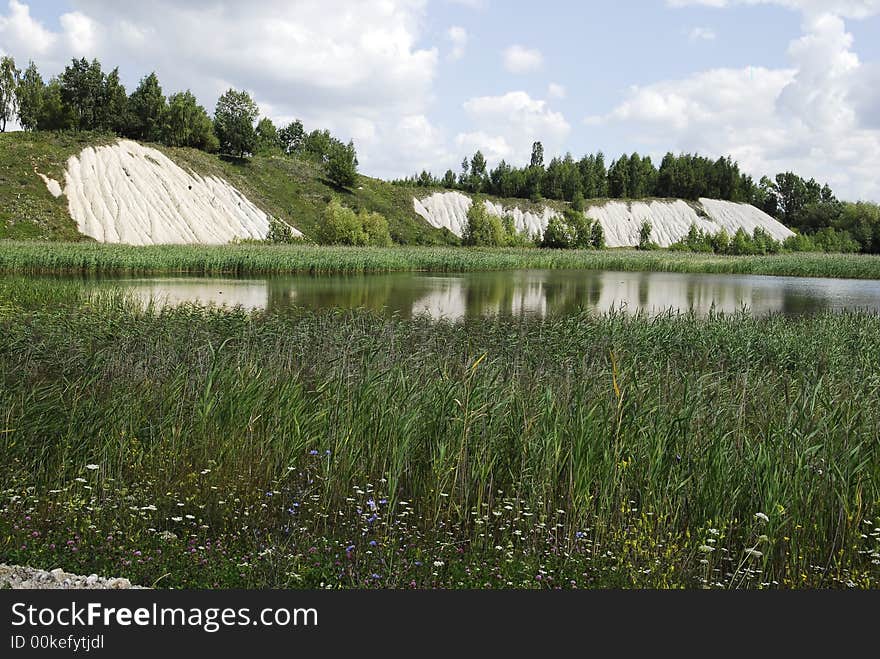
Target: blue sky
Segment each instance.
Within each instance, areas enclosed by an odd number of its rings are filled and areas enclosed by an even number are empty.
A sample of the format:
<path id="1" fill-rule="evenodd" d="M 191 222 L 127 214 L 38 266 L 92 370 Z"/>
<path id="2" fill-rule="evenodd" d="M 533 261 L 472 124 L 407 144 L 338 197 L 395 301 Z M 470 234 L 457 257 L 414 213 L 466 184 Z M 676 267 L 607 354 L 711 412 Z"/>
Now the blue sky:
<path id="1" fill-rule="evenodd" d="M 844 198 L 880 198 L 880 0 L 674 0 L 546 2 L 487 0 L 318 0 L 208 1 L 0 0 L 0 50 L 14 55 L 21 65 L 32 57 L 46 75 L 55 74 L 71 56 L 99 57 L 107 68 L 118 64 L 130 90 L 142 76 L 155 68 L 167 93 L 190 87 L 210 110 L 220 92 L 230 86 L 249 89 L 267 115 L 281 123 L 300 116 L 309 127 L 328 127 L 341 136 L 356 139 L 364 173 L 389 177 L 409 174 L 426 166 L 441 174 L 479 146 L 493 163 L 502 158 L 521 164 L 533 139 L 544 141 L 548 155 L 570 151 L 576 156 L 602 148 L 610 158 L 633 150 L 659 157 L 666 151 L 696 151 L 712 157 L 731 154 L 754 176 L 790 169 L 831 183 Z"/>

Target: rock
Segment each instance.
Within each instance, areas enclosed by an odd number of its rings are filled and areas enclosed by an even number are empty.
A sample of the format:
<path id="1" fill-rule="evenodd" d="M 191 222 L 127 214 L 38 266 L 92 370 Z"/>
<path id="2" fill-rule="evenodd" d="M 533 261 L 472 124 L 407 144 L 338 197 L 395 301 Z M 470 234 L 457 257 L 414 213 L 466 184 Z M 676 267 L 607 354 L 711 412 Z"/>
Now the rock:
<path id="1" fill-rule="evenodd" d="M 112 578 L 107 583 L 107 587 L 110 589 L 130 589 L 132 586 L 131 582 L 125 578 Z"/>
<path id="2" fill-rule="evenodd" d="M 19 589 L 124 589 L 141 588 L 133 585 L 127 578 L 116 578 L 104 579 L 93 573 L 87 577 L 67 573 L 61 568 L 56 568 L 50 571 L 41 570 L 25 566 L 11 566 L 0 564 L 0 589 L 6 588 Z"/>

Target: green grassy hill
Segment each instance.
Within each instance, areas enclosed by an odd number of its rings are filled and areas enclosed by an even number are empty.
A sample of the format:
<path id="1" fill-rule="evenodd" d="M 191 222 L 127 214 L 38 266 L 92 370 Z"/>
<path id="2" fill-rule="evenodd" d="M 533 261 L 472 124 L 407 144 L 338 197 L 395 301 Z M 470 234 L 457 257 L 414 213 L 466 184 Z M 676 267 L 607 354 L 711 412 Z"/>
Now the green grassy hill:
<path id="1" fill-rule="evenodd" d="M 313 237 L 322 212 L 334 194 L 349 207 L 379 212 L 387 218 L 392 238 L 400 244 L 458 244 L 458 239 L 447 231 L 433 228 L 414 212 L 412 198 L 426 195 L 426 190 L 394 186 L 384 181 L 362 175 L 351 191 L 339 188 L 326 179 L 320 165 L 310 161 L 279 155 L 257 156 L 248 161 L 233 161 L 193 149 L 149 145 L 162 151 L 182 167 L 203 175 L 216 175 L 225 179 L 266 212 L 297 227 L 309 238 Z M 89 133 L 67 134 L 17 132 L 0 135 L 0 239 L 69 241 L 90 240 L 79 233 L 68 212 L 66 197 L 53 198 L 34 169 L 63 183 L 66 160 L 86 147 L 112 143 L 116 137 Z"/>

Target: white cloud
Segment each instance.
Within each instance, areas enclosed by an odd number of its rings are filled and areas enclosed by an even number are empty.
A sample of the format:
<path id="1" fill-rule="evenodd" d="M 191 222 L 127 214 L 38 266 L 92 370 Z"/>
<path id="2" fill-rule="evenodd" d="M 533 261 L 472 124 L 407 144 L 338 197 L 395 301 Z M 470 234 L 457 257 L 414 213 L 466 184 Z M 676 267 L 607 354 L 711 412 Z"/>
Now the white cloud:
<path id="1" fill-rule="evenodd" d="M 503 55 L 504 65 L 507 70 L 512 73 L 520 74 L 533 72 L 541 69 L 543 65 L 543 56 L 539 50 L 526 48 L 520 45 L 513 45 L 504 50 Z"/>
<path id="2" fill-rule="evenodd" d="M 549 98 L 558 99 L 565 99 L 567 95 L 567 90 L 563 85 L 556 83 L 552 82 L 548 84 L 548 89 L 547 93 Z"/>
<path id="3" fill-rule="evenodd" d="M 851 48 L 853 41 L 840 17 L 828 14 L 806 14 L 803 36 L 791 43 L 788 52 L 792 67 L 787 69 L 746 68 L 709 70 L 684 78 L 631 88 L 626 98 L 606 116 L 587 118 L 588 123 L 618 124 L 639 139 L 661 150 L 697 151 L 707 155 L 730 154 L 754 175 L 771 174 L 789 169 L 828 183 L 844 198 L 880 198 L 880 184 L 875 173 L 880 170 L 880 131 L 868 114 L 880 107 L 880 90 L 868 82 L 877 70 L 863 66 Z"/>
<path id="4" fill-rule="evenodd" d="M 80 12 L 74 12 L 61 15 L 60 20 L 69 51 L 73 56 L 80 57 L 88 56 L 96 51 L 98 43 L 97 27 L 95 21 Z"/>
<path id="5" fill-rule="evenodd" d="M 464 27 L 457 26 L 452 26 L 447 30 L 446 35 L 447 40 L 451 42 L 452 47 L 448 58 L 455 60 L 459 60 L 464 56 L 468 40 L 468 34 Z"/>
<path id="6" fill-rule="evenodd" d="M 219 95 L 229 86 L 248 89 L 274 119 L 301 117 L 309 128 L 328 127 L 345 139 L 356 137 L 363 171 L 386 175 L 385 165 L 395 161 L 395 154 L 369 137 L 391 135 L 406 117 L 424 115 L 429 107 L 439 57 L 437 49 L 420 45 L 427 0 L 267 0 L 257 3 L 243 3 L 236 0 L 194 0 L 186 3 L 175 0 L 121 0 L 111 3 L 100 0 L 71 0 L 75 10 L 60 17 L 58 31 L 50 30 L 33 19 L 24 0 L 11 0 L 7 13 L 0 9 L 0 48 L 10 51 L 18 60 L 34 59 L 45 76 L 57 74 L 71 57 L 99 57 L 107 69 L 118 65 L 130 90 L 140 77 L 155 69 L 166 93 L 190 88 L 210 111 Z"/>
<path id="7" fill-rule="evenodd" d="M 37 21 L 31 17 L 29 7 L 15 0 L 9 0 L 7 15 L 0 15 L 0 48 L 22 60 L 41 56 L 51 50 L 57 39 L 56 35 L 46 29 Z"/>
<path id="8" fill-rule="evenodd" d="M 485 9 L 488 5 L 488 0 L 447 0 L 448 3 L 460 5 L 464 6 L 471 9 Z"/>
<path id="9" fill-rule="evenodd" d="M 528 159 L 533 140 L 543 141 L 547 154 L 555 153 L 562 149 L 572 128 L 561 113 L 551 110 L 545 101 L 531 98 L 525 91 L 515 91 L 499 96 L 487 96 L 473 98 L 465 102 L 463 106 L 475 129 L 460 133 L 456 138 L 456 143 L 460 148 L 465 146 L 482 149 L 491 165 L 503 158 L 515 162 L 523 162 Z"/>
<path id="10" fill-rule="evenodd" d="M 688 34 L 688 36 L 690 41 L 714 41 L 717 36 L 714 30 L 710 28 L 702 27 L 697 27 L 692 28 Z"/>
<path id="11" fill-rule="evenodd" d="M 723 8 L 736 5 L 750 5 L 771 4 L 806 13 L 831 13 L 848 18 L 863 18 L 880 13 L 880 0 L 667 0 L 667 5 L 672 7 L 703 6 L 718 8 Z"/>

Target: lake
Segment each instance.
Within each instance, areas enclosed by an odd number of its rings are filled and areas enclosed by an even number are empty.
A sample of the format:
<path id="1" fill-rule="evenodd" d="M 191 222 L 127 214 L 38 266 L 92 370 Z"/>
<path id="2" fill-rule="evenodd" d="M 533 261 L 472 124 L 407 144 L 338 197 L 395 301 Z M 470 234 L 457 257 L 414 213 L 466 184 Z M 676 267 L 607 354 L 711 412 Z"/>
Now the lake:
<path id="1" fill-rule="evenodd" d="M 385 314 L 411 317 L 423 314 L 448 320 L 499 314 L 544 316 L 590 310 L 601 313 L 614 309 L 652 314 L 693 311 L 702 316 L 714 311 L 735 312 L 745 308 L 757 316 L 775 313 L 795 315 L 826 311 L 865 310 L 880 312 L 880 281 L 735 275 L 555 270 L 549 271 L 524 270 L 454 274 L 410 273 L 346 276 L 277 276 L 252 278 L 186 277 L 106 278 L 85 280 L 85 285 L 96 290 L 118 285 L 144 300 L 166 305 L 193 302 L 272 310 L 294 306 L 312 309 L 332 308 L 364 308 Z"/>

